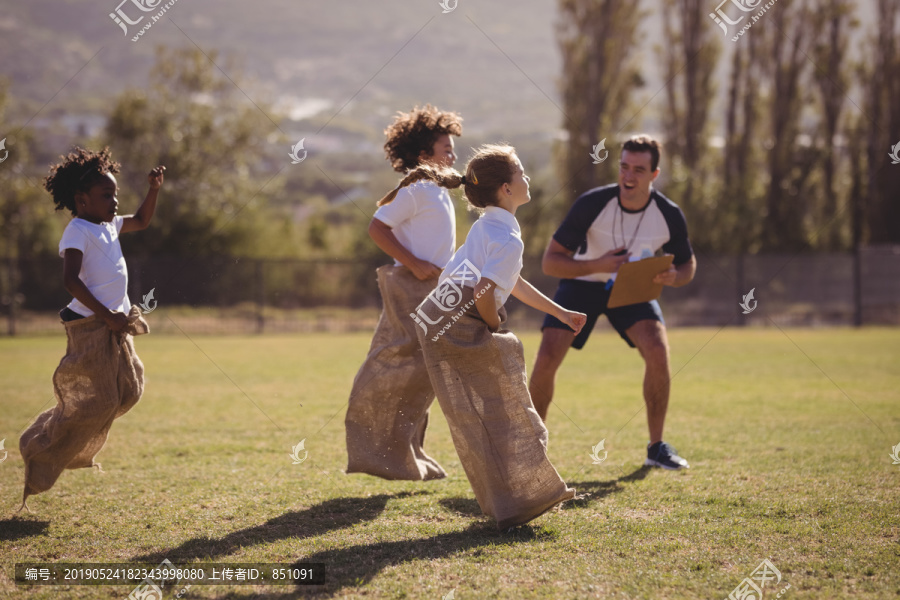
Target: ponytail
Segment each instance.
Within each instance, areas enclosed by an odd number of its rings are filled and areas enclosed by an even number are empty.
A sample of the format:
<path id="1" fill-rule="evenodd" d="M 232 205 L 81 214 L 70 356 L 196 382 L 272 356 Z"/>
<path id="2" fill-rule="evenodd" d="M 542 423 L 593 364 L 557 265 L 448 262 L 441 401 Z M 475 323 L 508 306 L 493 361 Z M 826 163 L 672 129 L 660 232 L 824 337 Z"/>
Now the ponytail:
<path id="1" fill-rule="evenodd" d="M 398 185 L 380 200 L 376 205 L 383 206 L 393 201 L 400 189 L 419 181 L 427 179 L 444 188 L 453 189 L 465 186 L 465 195 L 471 207 L 478 210 L 497 205 L 498 201 L 497 194 L 503 184 L 510 183 L 517 166 L 515 149 L 507 144 L 487 144 L 478 148 L 475 155 L 467 164 L 465 177 L 453 168 L 441 167 L 430 164 L 422 164 L 408 172 Z"/>
<path id="2" fill-rule="evenodd" d="M 410 171 L 398 184 L 395 188 L 386 194 L 382 199 L 378 201 L 377 206 L 383 206 L 392 202 L 395 198 L 400 189 L 422 180 L 429 180 L 441 187 L 449 189 L 456 189 L 465 183 L 465 177 L 454 169 L 447 167 L 439 167 L 427 164 L 423 164 Z"/>

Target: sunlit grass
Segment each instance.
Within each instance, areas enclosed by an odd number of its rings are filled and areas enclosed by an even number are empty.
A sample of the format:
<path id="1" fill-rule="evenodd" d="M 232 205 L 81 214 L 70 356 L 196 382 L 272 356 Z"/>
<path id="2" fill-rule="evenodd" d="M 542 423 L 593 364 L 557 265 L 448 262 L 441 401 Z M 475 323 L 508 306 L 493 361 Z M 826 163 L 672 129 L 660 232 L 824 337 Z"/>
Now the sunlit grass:
<path id="1" fill-rule="evenodd" d="M 550 413 L 550 457 L 565 480 L 576 488 L 581 498 L 511 533 L 501 533 L 481 514 L 455 453 L 446 423 L 435 404 L 426 448 L 448 470 L 448 479 L 426 483 L 390 482 L 360 475 L 345 476 L 344 413 L 351 382 L 368 346 L 369 334 L 222 337 L 150 335 L 135 340 L 148 372 L 143 401 L 114 425 L 99 459 L 105 470 L 66 471 L 52 490 L 29 500 L 34 513 L 11 517 L 20 497 L 24 469 L 17 448 L 19 434 L 40 411 L 52 405 L 50 377 L 65 348 L 61 337 L 0 340 L 0 439 L 6 438 L 7 460 L 0 464 L 4 516 L 0 522 L 0 591 L 16 598 L 125 598 L 129 587 L 16 588 L 11 578 L 16 561 L 86 562 L 171 561 L 262 562 L 326 562 L 328 584 L 322 589 L 195 586 L 187 598 L 288 598 L 317 593 L 325 597 L 443 598 L 453 589 L 455 598 L 724 598 L 767 557 L 784 578 L 766 597 L 791 584 L 783 598 L 884 598 L 900 594 L 900 522 L 896 499 L 900 470 L 887 455 L 900 440 L 900 338 L 895 330 L 682 329 L 670 332 L 674 381 L 666 437 L 691 463 L 690 471 L 675 473 L 641 469 L 647 435 L 640 390 L 643 367 L 638 355 L 607 330 L 593 337 L 584 351 L 571 352 L 559 375 L 556 403 Z M 609 453 L 605 463 L 593 466 L 589 452 L 602 439 Z M 293 466 L 290 450 L 303 438 L 310 457 Z M 529 366 L 539 341 L 536 334 L 522 335 Z"/>

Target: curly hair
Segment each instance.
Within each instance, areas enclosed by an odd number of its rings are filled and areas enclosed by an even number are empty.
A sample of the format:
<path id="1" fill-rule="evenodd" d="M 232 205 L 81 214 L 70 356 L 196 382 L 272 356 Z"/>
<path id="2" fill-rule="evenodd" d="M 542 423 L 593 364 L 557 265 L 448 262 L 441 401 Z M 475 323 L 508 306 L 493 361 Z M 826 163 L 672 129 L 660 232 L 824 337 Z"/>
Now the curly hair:
<path id="1" fill-rule="evenodd" d="M 95 152 L 76 146 L 72 152 L 65 156 L 61 156 L 62 162 L 51 166 L 51 172 L 44 180 L 44 187 L 51 195 L 57 210 L 69 209 L 72 215 L 77 215 L 75 200 L 76 193 L 89 191 L 91 187 L 103 181 L 105 175 L 118 173 L 120 164 L 111 160 L 109 148 L 105 147 L 100 152 Z"/>
<path id="2" fill-rule="evenodd" d="M 422 165 L 412 170 L 399 182 L 397 186 L 378 202 L 378 207 L 392 202 L 401 188 L 423 180 L 429 180 L 444 188 L 453 189 L 464 186 L 465 196 L 472 207 L 479 209 L 497 205 L 497 193 L 503 184 L 510 183 L 517 168 L 515 160 L 516 155 L 514 147 L 506 144 L 488 144 L 480 147 L 466 166 L 466 174 L 462 175 L 453 168 Z"/>
<path id="3" fill-rule="evenodd" d="M 408 113 L 398 112 L 393 123 L 384 130 L 387 140 L 384 146 L 386 156 L 395 171 L 405 173 L 419 166 L 420 155 L 423 151 L 430 156 L 437 138 L 445 134 L 458 136 L 462 134 L 462 118 L 456 113 L 442 111 L 427 103 L 424 108 L 416 107 Z"/>

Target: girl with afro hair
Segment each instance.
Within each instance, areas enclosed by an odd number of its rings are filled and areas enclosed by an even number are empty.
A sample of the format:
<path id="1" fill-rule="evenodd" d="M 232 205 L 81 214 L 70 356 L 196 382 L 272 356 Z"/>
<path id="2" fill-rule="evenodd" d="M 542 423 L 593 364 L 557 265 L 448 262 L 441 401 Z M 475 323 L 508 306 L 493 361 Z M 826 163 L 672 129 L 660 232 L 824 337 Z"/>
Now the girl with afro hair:
<path id="1" fill-rule="evenodd" d="M 370 237 L 395 263 L 377 268 L 377 279 L 383 302 L 383 309 L 367 356 L 354 380 L 345 420 L 348 455 L 348 473 L 365 473 L 387 479 L 428 480 L 446 477 L 445 470 L 423 450 L 429 408 L 435 398 L 416 335 L 414 322 L 409 316 L 422 299 L 435 288 L 439 276 L 455 250 L 455 209 L 448 191 L 428 180 L 398 191 L 390 200 L 381 199 L 369 227 Z M 398 115 L 386 130 L 385 154 L 395 171 L 404 174 L 420 166 L 451 167 L 456 161 L 453 136 L 462 135 L 461 118 L 456 113 L 443 111 L 429 104 Z"/>
<path id="2" fill-rule="evenodd" d="M 128 411 L 139 400 L 143 390 L 143 365 L 134 350 L 132 336 L 150 331 L 139 310 L 127 297 L 127 270 L 119 240 L 121 234 L 148 228 L 154 213 L 165 167 L 157 166 L 148 175 L 149 191 L 134 215 L 118 216 L 117 183 L 114 176 L 120 165 L 111 160 L 108 148 L 95 152 L 78 147 L 53 167 L 43 183 L 59 210 L 67 209 L 73 217 L 65 229 L 59 245 L 65 288 L 74 298 L 60 313 L 68 338 L 67 351 L 52 378 L 58 406 L 42 413 L 20 438 L 20 450 L 25 463 L 24 507 L 28 496 L 45 491 L 52 487 L 63 470 L 99 466 L 93 459 L 103 446 L 113 420 Z"/>

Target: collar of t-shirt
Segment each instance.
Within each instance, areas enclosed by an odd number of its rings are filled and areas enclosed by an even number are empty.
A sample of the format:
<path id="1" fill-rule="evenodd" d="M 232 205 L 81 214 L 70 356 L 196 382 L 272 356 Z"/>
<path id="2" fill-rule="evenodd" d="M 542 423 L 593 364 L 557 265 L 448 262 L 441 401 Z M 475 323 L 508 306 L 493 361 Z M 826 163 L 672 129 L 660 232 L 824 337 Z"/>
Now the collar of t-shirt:
<path id="1" fill-rule="evenodd" d="M 116 215 L 113 220 L 109 222 L 103 221 L 99 223 L 95 223 L 84 218 L 76 216 L 72 218 L 75 220 L 77 225 L 84 226 L 88 226 L 93 228 L 104 229 L 108 230 L 111 229 L 116 229 L 116 219 L 121 215 Z"/>
<path id="2" fill-rule="evenodd" d="M 495 206 L 487 206 L 482 218 L 500 222 L 512 231 L 516 235 L 520 234 L 520 226 L 514 215 L 505 209 Z"/>
<path id="3" fill-rule="evenodd" d="M 646 210 L 650 205 L 651 201 L 653 201 L 657 191 L 651 187 L 647 202 L 639 209 L 628 209 L 622 204 L 621 197 L 621 187 L 619 187 L 617 193 L 615 200 L 617 201 L 618 207 L 621 211 L 627 214 L 637 214 Z"/>

